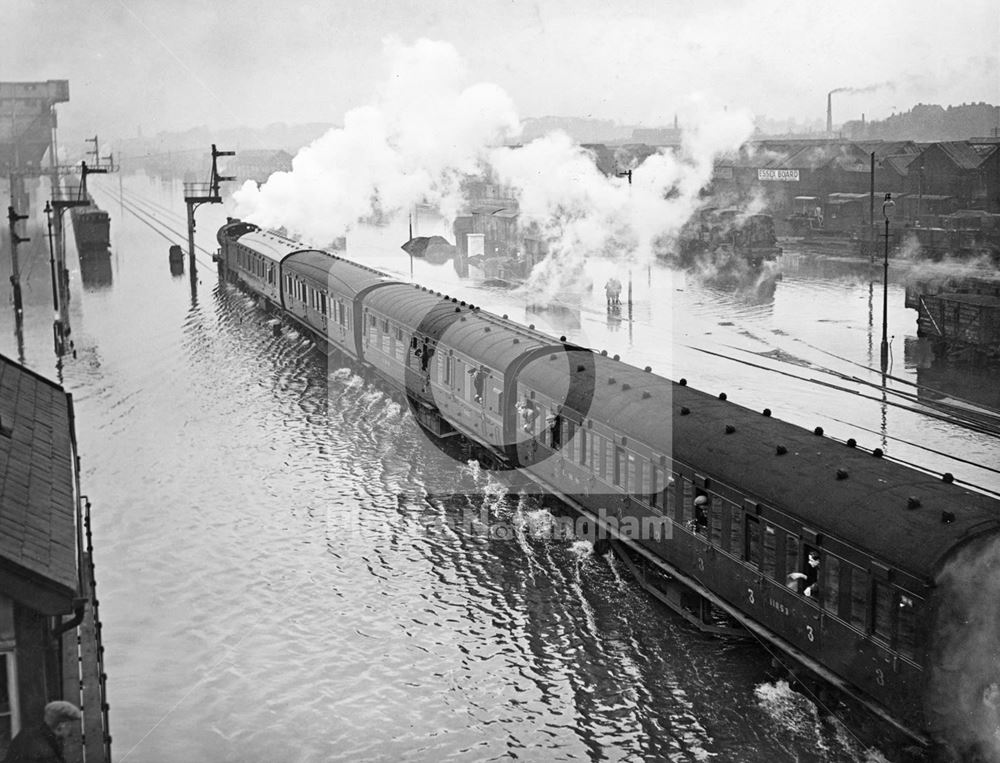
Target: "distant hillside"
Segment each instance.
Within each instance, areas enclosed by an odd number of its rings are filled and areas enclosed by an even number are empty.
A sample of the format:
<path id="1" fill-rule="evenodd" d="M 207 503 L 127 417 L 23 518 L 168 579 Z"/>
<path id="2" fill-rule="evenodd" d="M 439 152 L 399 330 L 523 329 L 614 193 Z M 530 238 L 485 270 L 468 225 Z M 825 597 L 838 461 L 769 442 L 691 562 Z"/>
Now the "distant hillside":
<path id="1" fill-rule="evenodd" d="M 918 104 L 909 111 L 894 115 L 885 120 L 868 122 L 854 121 L 845 122 L 840 131 L 844 138 L 854 140 L 911 140 L 919 142 L 950 141 L 966 140 L 973 137 L 987 137 L 995 135 L 1000 125 L 1000 107 L 984 103 L 944 107 L 928 104 Z"/>
<path id="2" fill-rule="evenodd" d="M 199 154 L 210 155 L 211 145 L 215 144 L 221 150 L 284 150 L 293 155 L 302 147 L 312 142 L 327 132 L 334 124 L 314 123 L 292 125 L 275 123 L 262 128 L 248 128 L 210 129 L 206 127 L 199 127 L 180 132 L 161 132 L 154 135 L 119 139 L 112 136 L 101 136 L 101 154 L 106 155 L 108 151 L 114 151 L 117 157 L 134 160 L 169 154 L 176 155 Z M 92 149 L 92 145 L 87 145 L 82 138 L 78 141 L 67 131 L 61 131 L 60 142 L 65 151 L 79 144 L 77 159 L 83 158 L 84 152 Z"/>

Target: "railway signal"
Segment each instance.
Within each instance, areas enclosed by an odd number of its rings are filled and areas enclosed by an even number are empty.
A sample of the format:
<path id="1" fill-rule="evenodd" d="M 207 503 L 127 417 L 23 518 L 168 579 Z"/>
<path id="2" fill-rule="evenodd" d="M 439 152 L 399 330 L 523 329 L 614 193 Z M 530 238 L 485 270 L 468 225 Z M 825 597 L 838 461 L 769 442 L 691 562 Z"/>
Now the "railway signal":
<path id="1" fill-rule="evenodd" d="M 19 221 L 27 219 L 27 215 L 17 213 L 13 206 L 8 206 L 8 216 L 12 255 L 12 273 L 10 278 L 13 290 L 15 313 L 20 317 L 23 313 L 18 256 L 18 245 L 27 242 L 29 238 L 20 236 L 16 231 L 16 226 Z"/>
<path id="2" fill-rule="evenodd" d="M 191 282 L 193 291 L 196 283 L 196 271 L 194 233 L 196 225 L 195 220 L 195 212 L 198 206 L 205 203 L 216 204 L 222 203 L 219 186 L 220 182 L 236 180 L 235 176 L 224 176 L 219 173 L 217 163 L 218 157 L 235 156 L 236 151 L 217 150 L 216 144 L 211 144 L 212 165 L 209 183 L 184 183 L 184 197 L 187 210 L 188 238 L 188 248 Z"/>

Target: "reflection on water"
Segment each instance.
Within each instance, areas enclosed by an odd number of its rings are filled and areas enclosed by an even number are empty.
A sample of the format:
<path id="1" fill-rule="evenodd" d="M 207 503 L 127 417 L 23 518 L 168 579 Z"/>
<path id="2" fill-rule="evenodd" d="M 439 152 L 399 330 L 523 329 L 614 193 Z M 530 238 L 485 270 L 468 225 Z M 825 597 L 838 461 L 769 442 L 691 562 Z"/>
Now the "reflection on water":
<path id="1" fill-rule="evenodd" d="M 91 290 L 112 286 L 113 274 L 110 251 L 106 250 L 88 250 L 80 252 L 79 259 L 81 281 L 85 289 Z"/>
<path id="2" fill-rule="evenodd" d="M 853 761 L 865 756 L 851 734 L 770 675 L 768 654 L 752 645 L 699 635 L 640 591 L 612 556 L 598 557 L 586 546 L 531 530 L 551 520 L 549 507 L 535 498 L 510 496 L 494 477 L 429 448 L 403 405 L 327 358 L 296 330 L 272 331 L 273 317 L 242 291 L 218 283 L 207 256 L 227 209 L 199 209 L 199 268 L 187 278 L 171 278 L 163 266 L 164 238 L 127 213 L 117 227 L 112 276 L 101 288 L 83 288 L 90 276 L 73 271 L 72 322 L 77 358 L 67 358 L 61 372 L 75 400 L 85 489 L 92 501 L 117 760 L 224 761 L 487 758 L 644 760 Z M 668 374 L 753 407 L 870 444 L 891 434 L 890 451 L 979 479 L 976 469 L 907 445 L 907 441 L 997 464 L 996 440 L 899 408 L 871 387 L 870 338 L 879 293 L 860 269 L 800 264 L 775 282 L 772 297 L 757 302 L 655 266 L 635 274 L 632 305 L 610 314 L 601 291 L 542 310 L 513 292 L 463 284 L 451 266 L 414 262 L 417 282 Z M 183 240 L 184 210 L 180 186 L 128 177 L 121 206 L 154 210 L 175 240 Z M 410 278 L 398 231 L 359 231 L 348 243 L 348 255 Z M 31 367 L 53 377 L 50 304 L 33 291 L 25 321 L 25 356 Z M 902 307 L 902 287 L 890 288 L 896 376 L 916 384 L 927 380 L 902 349 L 916 318 Z M 448 521 L 467 512 L 503 520 L 516 532 L 497 539 Z M 16 340 L 9 307 L 0 312 L 0 351 L 11 355 Z M 116 184 L 94 184 L 105 209 L 117 207 Z M 603 283 L 614 269 L 595 264 L 594 283 Z"/>

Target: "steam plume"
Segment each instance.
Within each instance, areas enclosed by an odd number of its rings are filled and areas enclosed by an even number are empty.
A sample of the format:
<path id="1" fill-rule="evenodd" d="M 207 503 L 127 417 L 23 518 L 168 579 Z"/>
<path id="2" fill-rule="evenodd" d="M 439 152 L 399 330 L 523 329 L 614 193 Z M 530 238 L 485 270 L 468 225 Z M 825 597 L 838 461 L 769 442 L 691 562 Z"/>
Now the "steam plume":
<path id="1" fill-rule="evenodd" d="M 997 651 L 1000 635 L 1000 548 L 993 538 L 966 548 L 942 572 L 937 581 L 941 601 L 933 630 L 935 637 L 928 659 L 929 687 L 925 708 L 933 730 L 951 746 L 958 761 L 1000 761 L 1000 658 Z"/>
<path id="2" fill-rule="evenodd" d="M 240 216 L 264 226 L 283 226 L 320 243 L 342 236 L 359 223 L 390 220 L 418 203 L 433 205 L 448 219 L 461 209 L 460 185 L 468 177 L 488 177 L 514 190 L 519 202 L 519 224 L 540 232 L 551 253 L 541 273 L 533 274 L 530 287 L 549 294 L 562 290 L 581 273 L 587 257 L 608 257 L 642 261 L 652 257 L 652 242 L 677 231 L 697 207 L 699 191 L 710 181 L 714 155 L 741 145 L 752 133 L 751 114 L 714 108 L 702 100 L 694 103 L 695 118 L 685 132 L 681 152 L 652 155 L 633 170 L 631 186 L 624 178 L 603 176 L 588 153 L 562 133 L 551 134 L 516 149 L 502 145 L 519 134 L 521 126 L 510 97 L 493 84 L 463 85 L 463 63 L 451 44 L 420 39 L 410 47 L 391 37 L 384 46 L 391 74 L 371 104 L 348 112 L 343 127 L 332 130 L 296 155 L 291 172 L 274 174 L 261 188 L 249 181 L 234 194 Z"/>

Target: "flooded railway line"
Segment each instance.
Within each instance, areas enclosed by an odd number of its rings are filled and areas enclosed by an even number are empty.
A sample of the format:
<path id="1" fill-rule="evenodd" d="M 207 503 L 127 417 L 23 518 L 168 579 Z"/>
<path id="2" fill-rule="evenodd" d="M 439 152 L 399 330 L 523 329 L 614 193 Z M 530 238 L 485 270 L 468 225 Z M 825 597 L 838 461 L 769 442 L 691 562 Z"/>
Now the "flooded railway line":
<path id="1" fill-rule="evenodd" d="M 210 283 L 210 279 L 204 278 L 205 273 L 205 269 L 200 267 L 198 272 L 201 274 L 202 278 L 206 283 Z M 205 264 L 205 258 L 200 256 L 199 261 L 199 265 Z M 617 335 L 620 339 L 624 337 L 624 333 L 620 333 Z M 662 365 L 662 361 L 658 361 L 656 365 Z M 729 384 L 728 389 L 732 390 L 734 388 Z M 477 296 L 476 300 L 477 302 L 481 301 Z M 611 339 L 615 338 L 611 335 L 608 336 Z M 164 267 L 160 267 L 159 270 L 164 270 Z M 735 393 L 732 397 L 736 397 Z M 202 300 L 204 304 L 204 299 L 202 299 Z M 707 366 L 705 370 L 708 370 Z M 690 639 L 690 633 L 688 637 Z"/>

